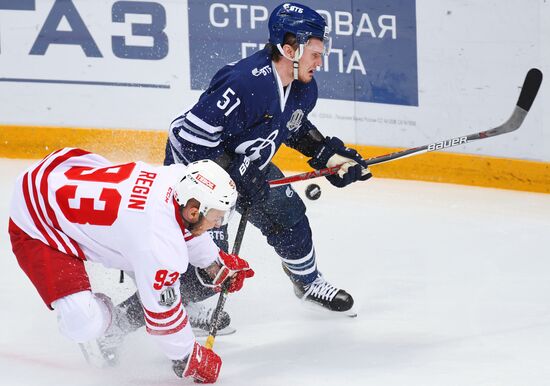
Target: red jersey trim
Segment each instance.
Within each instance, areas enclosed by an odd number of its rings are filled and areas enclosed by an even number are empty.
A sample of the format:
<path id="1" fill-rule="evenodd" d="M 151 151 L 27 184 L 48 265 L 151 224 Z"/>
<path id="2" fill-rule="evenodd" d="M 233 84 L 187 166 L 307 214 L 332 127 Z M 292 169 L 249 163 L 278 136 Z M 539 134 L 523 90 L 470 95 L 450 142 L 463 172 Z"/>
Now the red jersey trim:
<path id="1" fill-rule="evenodd" d="M 161 336 L 164 335 L 168 335 L 176 333 L 183 329 L 187 324 L 188 320 L 188 316 L 187 315 L 179 325 L 172 329 L 166 330 L 156 330 L 152 329 L 147 326 L 146 327 L 146 331 L 151 335 Z"/>
<path id="2" fill-rule="evenodd" d="M 38 171 L 44 164 L 44 163 L 53 157 L 63 150 L 61 149 L 52 153 L 43 159 L 33 170 L 26 173 L 23 178 L 22 187 L 25 202 L 30 215 L 37 229 L 45 239 L 48 245 L 55 249 L 60 251 L 63 253 L 69 253 L 68 247 L 63 241 L 55 229 L 51 229 L 53 236 L 57 241 L 53 239 L 47 231 L 45 227 L 47 224 L 45 217 L 40 209 L 40 203 L 36 191 L 36 187 L 33 181 Z M 32 184 L 32 197 L 34 200 L 34 204 L 31 198 L 31 190 L 29 186 L 30 181 Z M 62 244 L 61 248 L 58 243 Z"/>
<path id="3" fill-rule="evenodd" d="M 159 323 L 155 322 L 150 319 L 149 319 L 146 314 L 145 317 L 146 323 L 152 327 L 168 327 L 172 325 L 181 320 L 181 316 L 182 317 L 184 312 L 182 308 L 179 314 L 171 321 L 164 323 Z"/>
<path id="4" fill-rule="evenodd" d="M 38 218 L 38 216 L 35 210 L 34 206 L 31 201 L 29 188 L 28 185 L 28 173 L 24 175 L 22 187 L 24 197 L 26 205 L 32 220 L 34 223 L 37 229 L 42 235 L 45 239 L 49 246 L 57 250 L 60 250 L 56 242 L 52 239 L 43 226 L 41 222 Z"/>
<path id="5" fill-rule="evenodd" d="M 49 165 L 45 169 L 40 184 L 40 192 L 44 200 L 44 204 L 48 217 L 51 221 L 53 226 L 51 228 L 55 231 L 60 228 L 57 218 L 49 202 L 47 187 L 47 180 L 50 173 L 61 164 L 71 158 L 89 154 L 89 152 L 79 149 L 73 149 L 64 155 L 56 159 Z M 77 243 L 69 237 L 65 235 L 72 246 L 76 252 L 76 255 L 83 260 L 86 260 L 84 253 Z M 64 241 L 61 236 L 61 240 L 64 246 L 68 249 Z"/>
<path id="6" fill-rule="evenodd" d="M 151 318 L 156 319 L 166 319 L 174 315 L 182 306 L 182 304 L 180 300 L 176 305 L 176 306 L 169 310 L 164 312 L 160 313 L 153 312 L 148 310 L 144 307 L 143 308 L 145 312 L 145 314 Z"/>
<path id="7" fill-rule="evenodd" d="M 65 242 L 59 232 L 48 224 L 48 220 L 41 205 L 37 187 L 38 183 L 37 178 L 38 173 L 42 168 L 48 159 L 55 159 L 55 156 L 51 155 L 53 156 L 43 160 L 39 166 L 34 169 L 30 175 L 29 181 L 31 185 L 32 191 L 32 196 L 34 199 L 34 209 L 37 213 L 41 222 L 51 230 L 55 237 L 58 243 L 60 243 L 67 254 L 71 253 L 69 246 Z M 47 177 L 44 172 L 40 185 L 44 184 L 47 188 Z M 41 196 L 42 199 L 46 200 L 46 197 Z"/>
<path id="8" fill-rule="evenodd" d="M 175 218 L 179 226 L 183 236 L 184 236 L 185 239 L 185 235 L 186 229 L 182 219 L 181 214 L 179 207 L 179 205 L 175 199 L 174 197 L 173 200 Z"/>

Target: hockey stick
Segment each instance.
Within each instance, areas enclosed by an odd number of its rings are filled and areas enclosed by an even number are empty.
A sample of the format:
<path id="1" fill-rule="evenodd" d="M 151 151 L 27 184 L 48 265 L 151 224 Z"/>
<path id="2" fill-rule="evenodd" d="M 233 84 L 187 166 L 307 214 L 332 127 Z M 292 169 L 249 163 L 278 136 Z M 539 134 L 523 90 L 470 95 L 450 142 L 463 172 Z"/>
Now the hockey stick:
<path id="1" fill-rule="evenodd" d="M 534 101 L 542 81 L 543 76 L 540 70 L 534 68 L 529 70 L 526 76 L 517 102 L 513 112 L 509 119 L 501 125 L 494 128 L 465 136 L 458 137 L 396 152 L 371 158 L 365 160 L 368 166 L 375 165 L 425 153 L 448 148 L 472 142 L 478 140 L 492 137 L 511 132 L 519 128 L 524 120 Z M 341 166 L 336 166 L 303 173 L 269 181 L 270 186 L 274 187 L 300 181 L 336 174 Z"/>
<path id="2" fill-rule="evenodd" d="M 205 347 L 209 349 L 213 349 L 214 342 L 217 332 L 219 319 L 223 310 L 228 294 L 229 285 L 231 284 L 229 279 L 223 283 L 222 288 L 216 307 L 213 312 L 210 326 L 209 335 L 206 340 Z M 232 254 L 238 255 L 242 242 L 248 219 L 249 207 L 246 207 L 242 213 L 234 243 L 232 251 Z"/>

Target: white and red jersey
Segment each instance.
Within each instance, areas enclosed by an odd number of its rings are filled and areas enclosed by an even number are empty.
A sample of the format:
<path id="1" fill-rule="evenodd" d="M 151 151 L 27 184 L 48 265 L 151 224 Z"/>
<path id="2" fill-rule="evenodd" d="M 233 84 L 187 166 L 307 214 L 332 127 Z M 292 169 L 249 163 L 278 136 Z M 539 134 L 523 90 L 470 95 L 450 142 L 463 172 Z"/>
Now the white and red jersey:
<path id="1" fill-rule="evenodd" d="M 187 270 L 188 263 L 203 268 L 214 262 L 218 255 L 218 248 L 207 233 L 195 238 L 184 228 L 178 208 L 173 198 L 173 185 L 183 177 L 186 167 L 180 164 L 160 167 L 138 162 L 115 165 L 98 155 L 80 149 L 66 148 L 53 153 L 21 174 L 16 181 L 10 214 L 14 223 L 30 236 L 66 254 L 102 264 L 107 267 L 131 271 L 135 274 L 136 284 L 145 313 L 147 332 L 154 336 L 169 359 L 181 359 L 190 353 L 195 340 L 181 301 L 179 287 L 179 275 Z"/>

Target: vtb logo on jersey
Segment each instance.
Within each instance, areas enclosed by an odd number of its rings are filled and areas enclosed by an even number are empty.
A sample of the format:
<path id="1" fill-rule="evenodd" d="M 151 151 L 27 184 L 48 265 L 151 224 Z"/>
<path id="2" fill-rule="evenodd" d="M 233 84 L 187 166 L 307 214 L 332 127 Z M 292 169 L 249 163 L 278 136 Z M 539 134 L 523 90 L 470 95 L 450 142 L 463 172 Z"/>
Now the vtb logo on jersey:
<path id="1" fill-rule="evenodd" d="M 252 71 L 252 75 L 256 77 L 260 76 L 261 75 L 265 76 L 272 73 L 272 69 L 270 65 L 267 65 L 259 69 L 258 68 L 254 68 Z"/>
<path id="2" fill-rule="evenodd" d="M 290 131 L 293 131 L 297 129 L 301 126 L 304 113 L 301 109 L 298 109 L 293 112 L 286 126 Z"/>
<path id="3" fill-rule="evenodd" d="M 303 13 L 303 8 L 301 8 L 296 5 L 289 3 L 285 3 L 283 6 L 284 9 L 288 11 L 299 13 Z"/>

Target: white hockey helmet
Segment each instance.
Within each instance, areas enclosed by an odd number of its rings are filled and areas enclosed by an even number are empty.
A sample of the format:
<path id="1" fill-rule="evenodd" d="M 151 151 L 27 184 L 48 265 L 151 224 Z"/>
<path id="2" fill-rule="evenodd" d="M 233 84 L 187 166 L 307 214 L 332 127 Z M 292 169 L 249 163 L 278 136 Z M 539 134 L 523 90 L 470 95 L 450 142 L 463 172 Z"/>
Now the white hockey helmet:
<path id="1" fill-rule="evenodd" d="M 185 206 L 189 199 L 193 198 L 200 202 L 199 211 L 206 218 L 217 223 L 216 227 L 227 224 L 235 208 L 237 197 L 236 185 L 227 172 L 220 166 L 212 160 L 200 160 L 188 164 L 184 176 L 175 186 L 174 198 L 180 206 Z"/>

